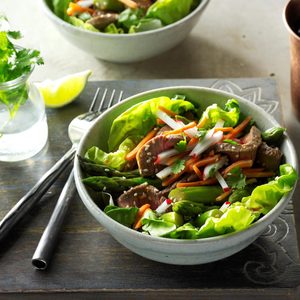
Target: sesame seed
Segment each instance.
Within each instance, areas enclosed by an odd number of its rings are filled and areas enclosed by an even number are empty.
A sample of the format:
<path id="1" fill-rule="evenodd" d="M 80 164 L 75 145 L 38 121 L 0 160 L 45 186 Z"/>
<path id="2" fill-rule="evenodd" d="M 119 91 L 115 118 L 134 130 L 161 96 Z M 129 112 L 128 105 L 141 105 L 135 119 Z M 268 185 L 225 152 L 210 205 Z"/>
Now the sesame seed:
<path id="1" fill-rule="evenodd" d="M 134 193 L 134 195 L 132 196 L 137 197 L 138 195 L 138 193 Z"/>

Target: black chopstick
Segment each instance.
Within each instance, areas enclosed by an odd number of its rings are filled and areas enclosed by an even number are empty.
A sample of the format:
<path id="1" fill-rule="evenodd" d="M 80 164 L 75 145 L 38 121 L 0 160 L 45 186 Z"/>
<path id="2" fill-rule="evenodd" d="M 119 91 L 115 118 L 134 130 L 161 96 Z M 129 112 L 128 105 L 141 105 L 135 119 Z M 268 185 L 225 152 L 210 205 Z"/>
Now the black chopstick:
<path id="1" fill-rule="evenodd" d="M 62 191 L 52 214 L 48 224 L 45 229 L 34 254 L 32 258 L 32 264 L 36 269 L 41 270 L 45 270 L 48 266 L 52 256 L 53 251 L 56 245 L 57 239 L 64 220 L 72 199 L 74 198 L 75 192 L 76 190 L 73 173 L 73 170 L 72 170 L 64 187 Z"/>
<path id="2" fill-rule="evenodd" d="M 20 199 L 4 217 L 0 222 L 0 243 L 9 233 L 14 227 L 31 209 L 43 196 L 61 173 L 62 173 L 73 160 L 75 152 L 75 148 L 72 148 L 50 169 L 46 172 L 36 184 Z"/>

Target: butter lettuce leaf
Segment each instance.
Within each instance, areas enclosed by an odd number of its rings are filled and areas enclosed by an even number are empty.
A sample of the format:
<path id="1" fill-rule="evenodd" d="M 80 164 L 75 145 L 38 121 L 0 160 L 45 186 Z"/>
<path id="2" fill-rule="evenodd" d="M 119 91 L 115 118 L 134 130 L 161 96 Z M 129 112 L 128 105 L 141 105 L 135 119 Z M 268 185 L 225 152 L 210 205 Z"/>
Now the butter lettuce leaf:
<path id="1" fill-rule="evenodd" d="M 99 148 L 95 146 L 91 147 L 85 154 L 85 158 L 97 164 L 103 164 L 108 166 L 117 170 L 122 170 L 127 162 L 125 158 L 128 153 L 134 148 L 135 144 L 131 139 L 127 138 L 120 145 L 117 151 L 108 153 L 105 152 Z"/>
<path id="2" fill-rule="evenodd" d="M 247 208 L 262 214 L 266 214 L 276 205 L 283 195 L 291 191 L 297 180 L 298 176 L 296 170 L 289 164 L 284 164 L 279 166 L 279 173 L 280 175 L 273 180 L 265 184 L 258 186 L 252 191 L 251 195 L 242 199 L 242 202 Z"/>
<path id="3" fill-rule="evenodd" d="M 203 127 L 207 129 L 213 127 L 217 122 L 217 121 L 221 119 L 225 121 L 224 126 L 231 126 L 233 127 L 238 123 L 240 115 L 240 110 L 238 101 L 234 99 L 230 99 L 226 102 L 224 110 L 216 104 L 211 105 L 207 107 L 205 111 L 203 113 L 201 118 L 199 122 L 205 121 Z"/>
<path id="4" fill-rule="evenodd" d="M 168 97 L 157 97 L 149 100 L 135 105 L 127 110 L 114 120 L 112 124 L 108 141 L 108 146 L 110 151 L 114 151 L 118 147 L 121 142 L 127 138 L 137 139 L 139 136 L 139 140 L 148 133 L 156 124 L 156 123 L 158 106 L 162 106 L 176 113 L 176 114 L 180 114 L 190 110 L 194 110 L 194 106 L 191 102 L 179 99 L 177 100 L 172 100 Z"/>
<path id="5" fill-rule="evenodd" d="M 148 18 L 155 18 L 159 19 L 166 25 L 173 23 L 181 19 L 190 13 L 191 10 L 194 3 L 194 1 L 192 0 L 158 0 L 153 4 L 151 5 L 146 14 L 147 19 Z"/>

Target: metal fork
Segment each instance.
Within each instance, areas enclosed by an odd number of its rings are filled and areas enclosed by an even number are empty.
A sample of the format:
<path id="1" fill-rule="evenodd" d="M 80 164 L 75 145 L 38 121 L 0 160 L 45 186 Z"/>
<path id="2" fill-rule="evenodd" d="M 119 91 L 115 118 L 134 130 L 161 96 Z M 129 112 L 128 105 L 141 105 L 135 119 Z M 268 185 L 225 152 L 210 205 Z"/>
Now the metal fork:
<path id="1" fill-rule="evenodd" d="M 108 97 L 108 89 L 104 90 L 100 103 L 96 110 L 97 99 L 101 88 L 98 88 L 90 106 L 89 111 L 74 118 L 70 123 L 68 130 L 69 136 L 73 144 L 71 148 L 52 168 L 48 170 L 34 186 L 28 191 L 26 195 L 21 198 L 4 217 L 0 222 L 0 242 L 5 238 L 10 231 L 28 212 L 42 197 L 62 172 L 73 160 L 79 141 L 88 128 L 90 128 L 96 119 L 106 108 L 110 108 L 114 103 L 116 91 L 113 90 L 110 97 Z M 122 90 L 117 99 L 117 103 L 121 101 L 123 94 Z M 109 102 L 105 108 L 105 103 Z"/>

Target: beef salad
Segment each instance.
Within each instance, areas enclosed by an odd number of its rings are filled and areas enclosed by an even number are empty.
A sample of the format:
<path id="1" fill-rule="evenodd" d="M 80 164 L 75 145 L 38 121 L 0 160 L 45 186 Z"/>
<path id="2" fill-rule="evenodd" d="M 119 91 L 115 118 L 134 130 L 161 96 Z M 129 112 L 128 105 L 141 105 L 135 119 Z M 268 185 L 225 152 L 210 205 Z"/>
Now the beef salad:
<path id="1" fill-rule="evenodd" d="M 202 0 L 78 0 L 49 0 L 51 6 L 55 14 L 59 17 L 73 25 L 91 31 L 108 33 L 113 34 L 134 33 L 158 29 L 173 23 L 185 17 L 199 5 Z"/>
<path id="2" fill-rule="evenodd" d="M 94 200 L 104 211 L 109 216 L 118 222 L 135 230 L 154 236 L 179 239 L 198 239 L 221 235 L 245 229 L 270 211 L 284 195 L 291 191 L 297 180 L 297 174 L 293 166 L 284 162 L 284 158 L 280 148 L 285 129 L 281 127 L 274 127 L 264 131 L 260 130 L 253 117 L 241 114 L 238 100 L 228 99 L 223 108 L 216 104 L 211 105 L 202 110 L 186 99 L 184 95 L 177 95 L 172 98 L 163 96 L 142 102 L 128 109 L 113 121 L 108 140 L 108 151 L 106 152 L 96 146 L 91 147 L 79 160 L 84 174 L 83 182 L 93 194 Z"/>

